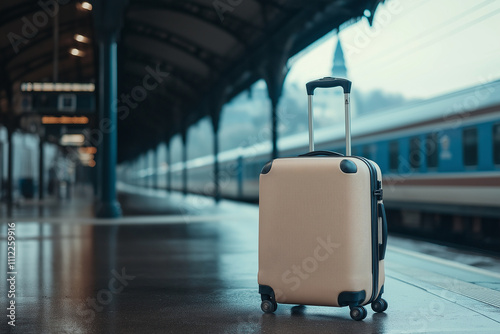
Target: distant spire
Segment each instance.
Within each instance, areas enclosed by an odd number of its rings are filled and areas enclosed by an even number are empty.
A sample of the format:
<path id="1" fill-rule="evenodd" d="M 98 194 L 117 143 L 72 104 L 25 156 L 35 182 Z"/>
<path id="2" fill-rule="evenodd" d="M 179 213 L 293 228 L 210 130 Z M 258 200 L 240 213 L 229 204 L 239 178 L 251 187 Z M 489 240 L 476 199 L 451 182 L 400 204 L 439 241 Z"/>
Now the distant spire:
<path id="1" fill-rule="evenodd" d="M 344 55 L 341 44 L 340 39 L 339 37 L 338 40 L 334 55 L 332 72 L 332 76 L 335 77 L 339 77 L 346 78 L 347 76 L 347 69 L 345 65 Z"/>

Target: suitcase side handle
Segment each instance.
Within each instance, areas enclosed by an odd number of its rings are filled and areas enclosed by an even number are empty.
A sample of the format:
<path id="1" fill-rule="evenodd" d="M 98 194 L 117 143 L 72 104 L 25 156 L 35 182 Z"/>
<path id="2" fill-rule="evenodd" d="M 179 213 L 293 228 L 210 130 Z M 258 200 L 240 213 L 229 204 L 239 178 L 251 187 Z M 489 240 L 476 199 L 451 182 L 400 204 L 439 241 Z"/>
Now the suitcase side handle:
<path id="1" fill-rule="evenodd" d="M 348 80 L 343 78 L 325 77 L 323 78 L 311 81 L 306 84 L 307 94 L 310 95 L 314 95 L 314 90 L 317 88 L 325 88 L 342 87 L 345 95 L 350 93 L 352 83 Z"/>
<path id="2" fill-rule="evenodd" d="M 379 246 L 379 260 L 384 260 L 385 256 L 387 245 L 388 230 L 386 214 L 384 204 L 379 202 L 378 207 L 378 211 L 379 215 L 382 219 L 382 242 Z"/>
<path id="3" fill-rule="evenodd" d="M 350 113 L 350 94 L 352 82 L 346 79 L 329 77 L 325 77 L 321 79 L 311 81 L 306 84 L 306 88 L 308 96 L 308 112 L 309 134 L 309 150 L 310 152 L 314 151 L 313 119 L 313 113 L 312 98 L 314 94 L 314 90 L 317 88 L 323 88 L 342 87 L 344 92 L 345 110 L 345 128 L 346 156 L 351 156 L 351 136 Z"/>

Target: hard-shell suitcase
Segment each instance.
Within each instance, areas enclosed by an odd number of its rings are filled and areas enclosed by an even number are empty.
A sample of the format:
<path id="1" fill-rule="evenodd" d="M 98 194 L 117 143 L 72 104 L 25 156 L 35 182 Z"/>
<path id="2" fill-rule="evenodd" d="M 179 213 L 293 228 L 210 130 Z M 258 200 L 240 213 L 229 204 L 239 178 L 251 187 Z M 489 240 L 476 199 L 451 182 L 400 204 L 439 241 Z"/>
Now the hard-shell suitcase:
<path id="1" fill-rule="evenodd" d="M 370 303 L 375 313 L 387 310 L 387 302 L 381 298 L 384 288 L 384 258 L 387 241 L 387 225 L 382 197 L 382 178 L 380 169 L 376 163 L 365 158 L 351 156 L 349 103 L 351 82 L 341 78 L 324 78 L 307 83 L 309 118 L 309 152 L 298 157 L 275 159 L 264 166 L 260 175 L 259 190 L 259 262 L 258 283 L 262 301 L 261 308 L 266 314 L 277 310 L 277 303 L 332 306 L 349 306 L 351 318 L 362 321 L 366 316 L 368 311 L 362 306 Z M 341 86 L 344 91 L 346 130 L 346 155 L 327 151 L 314 151 L 312 116 L 312 98 L 315 88 L 324 88 Z"/>

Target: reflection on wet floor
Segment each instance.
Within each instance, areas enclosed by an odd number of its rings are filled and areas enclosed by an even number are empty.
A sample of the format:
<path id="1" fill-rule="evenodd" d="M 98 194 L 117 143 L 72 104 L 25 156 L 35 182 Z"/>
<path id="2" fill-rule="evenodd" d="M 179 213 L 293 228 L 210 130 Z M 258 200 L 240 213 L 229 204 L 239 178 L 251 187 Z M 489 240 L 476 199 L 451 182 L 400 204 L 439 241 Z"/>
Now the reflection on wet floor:
<path id="1" fill-rule="evenodd" d="M 496 332 L 500 327 L 499 306 L 493 305 L 500 292 L 500 277 L 483 269 L 477 271 L 451 266 L 441 260 L 432 261 L 414 255 L 418 247 L 413 245 L 411 251 L 398 247 L 405 243 L 399 239 L 387 253 L 387 276 L 385 297 L 390 304 L 386 314 L 374 314 L 369 308 L 367 320 L 355 322 L 350 319 L 347 309 L 280 304 L 275 314 L 263 314 L 260 309 L 260 297 L 257 291 L 257 257 L 258 211 L 256 206 L 224 202 L 217 206 L 212 201 L 186 209 L 177 216 L 178 222 L 144 224 L 140 221 L 148 217 L 136 217 L 136 223 L 90 224 L 77 224 L 25 222 L 16 224 L 17 269 L 16 294 L 17 325 L 13 333 L 303 333 L 370 333 L 465 332 L 469 333 Z M 6 221 L 1 224 L 0 267 L 6 268 Z M 125 196 L 141 208 L 142 203 L 161 203 L 139 194 Z M 0 303 L 6 309 L 8 300 L 2 288 Z M 12 329 L 2 320 L 0 330 L 7 333 Z M 6 282 L 6 270 L 1 270 L 0 281 Z M 198 220 L 182 219 L 191 216 L 194 208 Z"/>

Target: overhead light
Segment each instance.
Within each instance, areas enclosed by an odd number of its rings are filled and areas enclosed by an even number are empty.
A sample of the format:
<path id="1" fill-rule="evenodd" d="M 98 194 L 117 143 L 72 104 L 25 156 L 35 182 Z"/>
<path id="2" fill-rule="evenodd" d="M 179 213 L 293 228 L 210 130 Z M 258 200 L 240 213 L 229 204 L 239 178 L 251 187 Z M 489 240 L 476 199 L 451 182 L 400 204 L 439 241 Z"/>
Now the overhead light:
<path id="1" fill-rule="evenodd" d="M 64 146 L 82 146 L 85 140 L 85 138 L 83 134 L 66 134 L 62 136 L 60 140 L 60 144 Z"/>
<path id="2" fill-rule="evenodd" d="M 79 150 L 80 153 L 91 154 L 96 154 L 97 152 L 97 148 L 95 147 L 83 147 L 79 148 Z"/>
<path id="3" fill-rule="evenodd" d="M 91 167 L 95 167 L 96 163 L 95 160 L 91 160 L 88 162 L 88 166 Z"/>
<path id="4" fill-rule="evenodd" d="M 75 40 L 82 43 L 89 43 L 90 39 L 87 37 L 83 35 L 79 34 L 75 34 L 74 37 Z"/>
<path id="5" fill-rule="evenodd" d="M 80 7 L 85 10 L 90 11 L 92 10 L 92 4 L 88 3 L 90 2 L 85 1 L 80 3 Z"/>
<path id="6" fill-rule="evenodd" d="M 34 83 L 30 82 L 26 82 L 21 84 L 21 91 L 26 92 L 36 91 L 55 92 L 95 92 L 95 83 L 53 83 L 49 82 L 41 83 L 34 82 Z"/>
<path id="7" fill-rule="evenodd" d="M 365 9 L 363 15 L 364 13 L 364 16 L 368 18 L 371 17 L 371 11 L 367 9 Z"/>
<path id="8" fill-rule="evenodd" d="M 82 57 L 85 55 L 85 51 L 84 53 L 83 51 L 76 48 L 72 48 L 71 50 L 70 48 L 70 53 L 75 56 Z"/>
<path id="9" fill-rule="evenodd" d="M 42 124 L 86 124 L 90 123 L 88 117 L 82 116 L 73 116 L 75 117 L 63 116 L 60 117 L 56 116 L 43 116 L 42 119 Z"/>
<path id="10" fill-rule="evenodd" d="M 88 164 L 89 161 L 94 160 L 94 155 L 92 154 L 83 153 L 79 152 L 78 157 L 80 161 L 84 164 Z"/>

